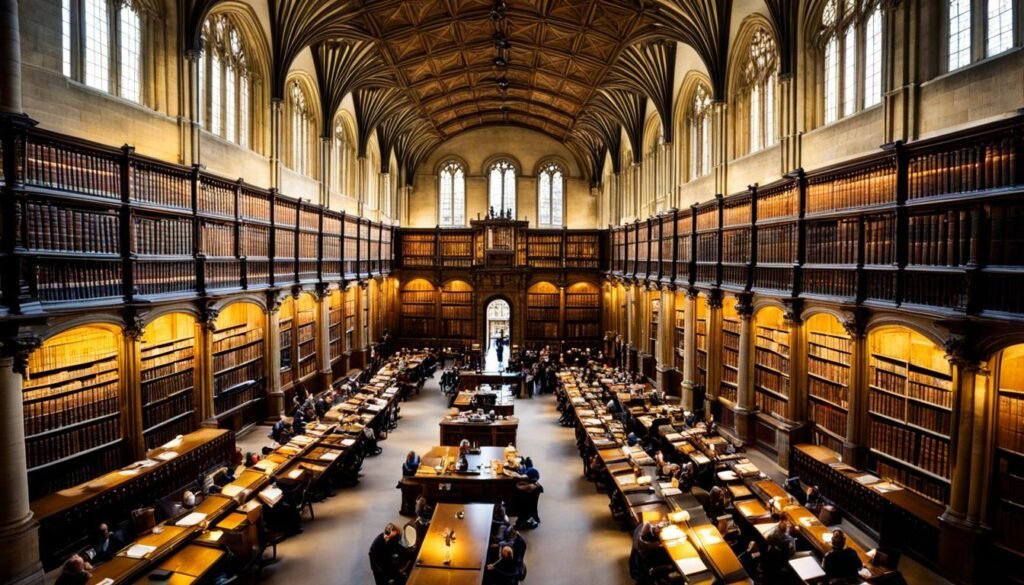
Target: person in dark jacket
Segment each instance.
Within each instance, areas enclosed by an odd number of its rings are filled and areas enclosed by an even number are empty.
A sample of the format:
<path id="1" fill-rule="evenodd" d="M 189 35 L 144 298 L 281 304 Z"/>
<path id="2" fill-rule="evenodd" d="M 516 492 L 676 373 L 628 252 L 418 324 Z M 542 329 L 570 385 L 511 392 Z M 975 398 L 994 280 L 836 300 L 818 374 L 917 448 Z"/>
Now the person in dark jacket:
<path id="1" fill-rule="evenodd" d="M 523 572 L 523 565 L 522 561 L 516 559 L 510 546 L 502 546 L 500 553 L 500 558 L 494 563 L 486 565 L 486 569 L 484 582 L 490 585 L 515 585 L 519 582 Z"/>
<path id="2" fill-rule="evenodd" d="M 123 542 L 115 532 L 111 531 L 106 523 L 101 523 L 98 528 L 95 541 L 93 542 L 91 562 L 95 564 L 103 563 L 108 561 L 124 546 Z"/>
<path id="3" fill-rule="evenodd" d="M 399 561 L 402 551 L 398 528 L 393 523 L 388 523 L 383 532 L 376 536 L 369 550 L 369 558 L 376 585 L 390 585 L 394 583 L 400 578 Z"/>
<path id="4" fill-rule="evenodd" d="M 72 556 L 65 562 L 62 572 L 56 581 L 55 585 L 85 585 L 91 579 L 93 567 L 81 556 L 76 554 Z"/>
<path id="5" fill-rule="evenodd" d="M 831 585 L 844 585 L 848 583 L 858 583 L 862 580 L 858 576 L 858 572 L 862 569 L 863 565 L 856 551 L 846 547 L 846 536 L 840 529 L 833 530 L 831 543 L 832 549 L 824 558 L 823 566 L 827 582 Z"/>
<path id="6" fill-rule="evenodd" d="M 638 526 L 633 535 L 632 547 L 629 559 L 629 566 L 630 576 L 640 584 L 646 584 L 650 582 L 648 571 L 648 557 L 655 551 L 661 549 L 661 544 L 652 524 L 645 521 Z"/>
<path id="7" fill-rule="evenodd" d="M 402 466 L 402 475 L 405 477 L 414 476 L 416 473 L 420 464 L 420 458 L 415 451 L 410 451 L 407 455 L 406 459 Z"/>

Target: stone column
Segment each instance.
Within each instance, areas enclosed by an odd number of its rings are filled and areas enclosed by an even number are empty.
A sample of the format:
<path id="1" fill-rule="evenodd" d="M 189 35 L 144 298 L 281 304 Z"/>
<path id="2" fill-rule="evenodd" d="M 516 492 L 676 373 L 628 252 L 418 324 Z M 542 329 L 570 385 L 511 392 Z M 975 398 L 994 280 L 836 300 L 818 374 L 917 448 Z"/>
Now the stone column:
<path id="1" fill-rule="evenodd" d="M 0 0 L 0 114 L 23 114 L 21 70 L 20 32 L 18 8 L 19 0 Z"/>
<path id="2" fill-rule="evenodd" d="M 721 378 L 721 358 L 723 315 L 722 316 L 723 298 L 722 291 L 714 289 L 707 294 L 708 314 L 707 356 L 707 370 L 705 384 L 705 397 L 707 402 L 706 407 L 717 416 L 719 412 L 718 398 Z"/>
<path id="3" fill-rule="evenodd" d="M 284 144 L 283 125 L 283 112 L 284 106 L 283 99 L 279 98 L 272 98 L 270 110 L 270 146 L 269 150 L 270 156 L 270 187 L 274 189 L 281 189 L 282 160 Z"/>
<path id="4" fill-rule="evenodd" d="M 842 322 L 851 341 L 850 372 L 847 391 L 847 407 L 848 411 L 846 433 L 843 445 L 842 460 L 852 466 L 862 468 L 862 447 L 866 445 L 868 424 L 868 397 L 866 392 L 860 391 L 869 386 L 869 350 L 866 333 L 867 313 L 856 313 Z"/>
<path id="5" fill-rule="evenodd" d="M 675 369 L 674 361 L 674 352 L 675 346 L 674 341 L 675 293 L 671 286 L 664 285 L 661 290 L 661 312 L 658 331 L 656 376 L 658 386 L 665 394 L 674 396 L 679 395 L 678 374 Z"/>
<path id="6" fill-rule="evenodd" d="M 754 321 L 752 297 L 748 295 L 741 295 L 735 307 L 737 313 L 740 319 L 740 328 L 738 344 L 737 371 L 737 399 L 734 411 L 736 434 L 745 444 L 753 444 L 757 408 L 755 404 L 754 376 L 755 362 L 755 338 L 753 330 Z"/>
<path id="7" fill-rule="evenodd" d="M 179 106 L 185 115 L 180 118 L 180 123 L 182 134 L 183 150 L 181 158 L 182 163 L 191 165 L 200 164 L 201 160 L 200 143 L 200 127 L 199 122 L 202 105 L 200 101 L 199 74 L 199 62 L 202 57 L 201 52 L 194 50 L 190 50 L 185 53 L 181 76 L 182 85 L 184 89 L 182 101 L 179 101 Z"/>
<path id="8" fill-rule="evenodd" d="M 217 421 L 213 418 L 216 412 L 214 403 L 215 385 L 214 381 L 215 369 L 213 356 L 218 310 L 208 307 L 204 312 L 203 318 L 197 329 L 197 339 L 195 355 L 196 372 L 195 370 L 197 408 L 199 420 L 203 422 L 203 426 L 217 426 Z"/>
<path id="9" fill-rule="evenodd" d="M 801 441 L 805 426 L 807 404 L 805 344 L 802 314 L 802 304 L 799 299 L 788 300 L 784 315 L 785 323 L 789 330 L 789 391 L 786 409 L 786 422 L 781 425 L 777 431 L 778 462 L 781 467 L 789 469 L 791 445 Z"/>
<path id="10" fill-rule="evenodd" d="M 320 204 L 325 207 L 329 207 L 330 197 L 330 190 L 332 186 L 333 156 L 332 139 L 328 136 L 322 136 L 320 139 L 320 147 L 318 151 L 320 159 L 319 169 L 320 173 L 319 180 L 320 184 L 319 187 Z"/>
<path id="11" fill-rule="evenodd" d="M 728 125 L 728 104 L 724 101 L 714 101 L 711 112 L 713 128 L 711 137 L 712 141 L 712 158 L 711 162 L 715 179 L 715 193 L 729 193 L 727 165 L 729 158 L 728 142 L 727 138 L 730 134 Z M 723 95 L 715 97 L 722 99 Z"/>
<path id="12" fill-rule="evenodd" d="M 682 404 L 685 409 L 692 410 L 694 401 L 693 388 L 695 384 L 696 372 L 697 338 L 696 334 L 697 312 L 698 293 L 696 289 L 688 289 L 685 295 L 684 332 L 684 348 L 682 380 Z"/>
<path id="13" fill-rule="evenodd" d="M 332 376 L 331 362 L 332 358 L 330 340 L 330 301 L 331 291 L 326 290 L 326 285 L 318 285 L 317 294 L 316 328 L 317 365 L 320 375 L 322 388 L 328 388 L 333 381 Z"/>
<path id="14" fill-rule="evenodd" d="M 794 73 L 784 74 L 778 77 L 779 111 L 779 138 L 781 154 L 780 172 L 784 174 L 800 167 L 800 141 L 798 108 L 799 98 L 797 90 L 798 84 Z"/>
<path id="15" fill-rule="evenodd" d="M 281 389 L 280 372 L 281 368 L 280 357 L 280 334 L 279 319 L 281 300 L 272 295 L 268 300 L 268 305 L 264 312 L 266 321 L 265 355 L 266 375 L 266 388 L 268 400 L 267 414 L 269 419 L 276 419 L 285 409 L 284 394 Z"/>
<path id="16" fill-rule="evenodd" d="M 143 436 L 143 427 L 141 385 L 141 340 L 144 332 L 144 328 L 139 320 L 131 324 L 123 330 L 123 349 L 122 388 L 123 411 L 122 416 L 124 434 L 123 438 L 128 449 L 129 455 L 133 460 L 139 460 L 144 458 L 146 451 Z"/>
<path id="17" fill-rule="evenodd" d="M 29 353 L 39 345 L 39 340 L 34 338 L 17 338 L 0 341 L 0 471 L 4 479 L 4 487 L 0 492 L 0 582 L 12 585 L 43 585 L 44 576 L 39 557 L 38 528 L 30 508 L 24 429 L 24 417 L 22 399 L 22 376 L 25 372 Z"/>
<path id="18" fill-rule="evenodd" d="M 986 396 L 989 373 L 986 364 L 973 353 L 973 342 L 960 335 L 953 335 L 946 342 L 947 357 L 953 366 L 954 394 L 953 423 L 950 448 L 951 482 L 949 502 L 940 519 L 939 565 L 945 575 L 950 576 L 954 582 L 973 582 L 984 554 L 986 529 L 978 515 L 980 507 L 972 502 L 972 489 L 983 490 L 984 477 L 973 478 L 972 473 L 977 472 L 983 474 L 988 461 L 983 459 L 986 441 Z"/>
<path id="19" fill-rule="evenodd" d="M 357 214 L 362 217 L 365 217 L 365 210 L 368 194 L 368 159 L 364 156 L 357 157 L 356 174 L 356 180 Z"/>

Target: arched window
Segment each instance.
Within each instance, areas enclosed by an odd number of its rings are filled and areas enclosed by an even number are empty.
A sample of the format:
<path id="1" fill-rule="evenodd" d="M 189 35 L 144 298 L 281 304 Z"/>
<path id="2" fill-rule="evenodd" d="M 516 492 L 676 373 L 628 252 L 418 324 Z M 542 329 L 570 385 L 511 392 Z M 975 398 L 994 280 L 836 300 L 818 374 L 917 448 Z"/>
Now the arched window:
<path id="1" fill-rule="evenodd" d="M 690 135 L 690 178 L 692 179 L 704 176 L 711 171 L 711 137 L 710 120 L 711 100 L 709 88 L 703 83 L 699 83 L 695 88 L 689 111 Z"/>
<path id="2" fill-rule="evenodd" d="M 1014 26 L 1014 0 L 988 0 L 986 19 L 986 56 L 990 57 L 1006 51 L 1013 46 Z"/>
<path id="3" fill-rule="evenodd" d="M 441 169 L 439 173 L 439 226 L 465 226 L 465 174 L 463 166 L 455 161 L 449 161 Z"/>
<path id="4" fill-rule="evenodd" d="M 311 175 L 313 168 L 311 150 L 311 128 L 314 122 L 313 114 L 310 110 L 306 95 L 298 81 L 292 81 L 289 85 L 288 99 L 290 143 L 290 158 L 288 162 L 290 168 L 299 174 Z"/>
<path id="5" fill-rule="evenodd" d="M 538 224 L 542 227 L 562 227 L 563 222 L 564 184 L 564 176 L 561 168 L 555 163 L 548 163 L 541 168 L 538 178 Z"/>
<path id="6" fill-rule="evenodd" d="M 494 163 L 491 167 L 489 173 L 489 207 L 499 214 L 510 210 L 512 217 L 516 217 L 516 169 L 510 161 L 502 160 Z"/>
<path id="7" fill-rule="evenodd" d="M 741 72 L 739 91 L 736 101 L 746 110 L 746 141 L 738 141 L 739 144 L 746 147 L 746 152 L 755 152 L 776 143 L 775 106 L 775 97 L 777 78 L 777 52 L 774 38 L 766 28 L 760 27 L 753 33 Z"/>
<path id="8" fill-rule="evenodd" d="M 199 63 L 199 124 L 212 133 L 244 147 L 249 147 L 250 141 L 252 112 L 251 87 L 254 77 L 249 67 L 245 47 L 240 32 L 227 15 L 221 14 L 209 17 L 203 27 L 203 50 Z"/>
<path id="9" fill-rule="evenodd" d="M 821 38 L 824 50 L 824 122 L 830 123 L 857 111 L 880 103 L 883 89 L 882 84 L 882 15 L 879 0 L 828 0 L 823 9 L 821 19 Z"/>
<path id="10" fill-rule="evenodd" d="M 351 137 L 342 118 L 338 117 L 335 122 L 333 146 L 334 150 L 334 163 L 332 167 L 332 186 L 340 195 L 351 197 L 354 190 L 352 186 L 354 159 L 354 142 Z"/>
<path id="11" fill-rule="evenodd" d="M 141 7 L 133 1 L 111 2 L 107 0 L 62 0 L 62 71 L 65 76 L 81 81 L 93 88 L 113 94 L 137 103 L 143 103 L 143 68 L 142 63 L 144 30 Z"/>

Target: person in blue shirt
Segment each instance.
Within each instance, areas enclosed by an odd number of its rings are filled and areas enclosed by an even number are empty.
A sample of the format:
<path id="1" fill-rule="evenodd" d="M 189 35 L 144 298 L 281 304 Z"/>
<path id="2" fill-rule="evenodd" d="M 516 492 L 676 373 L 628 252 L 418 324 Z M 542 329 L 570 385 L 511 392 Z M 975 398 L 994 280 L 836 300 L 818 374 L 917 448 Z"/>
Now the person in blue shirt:
<path id="1" fill-rule="evenodd" d="M 420 464 L 420 458 L 415 451 L 410 451 L 407 455 L 406 459 L 402 466 L 402 472 L 403 476 L 413 476 L 415 475 Z"/>

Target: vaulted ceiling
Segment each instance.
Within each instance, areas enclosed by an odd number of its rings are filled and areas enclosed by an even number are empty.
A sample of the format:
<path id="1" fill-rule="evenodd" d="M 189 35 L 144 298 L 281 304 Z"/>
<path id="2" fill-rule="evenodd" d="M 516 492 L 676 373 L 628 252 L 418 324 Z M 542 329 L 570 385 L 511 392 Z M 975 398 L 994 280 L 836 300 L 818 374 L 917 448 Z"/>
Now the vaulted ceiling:
<path id="1" fill-rule="evenodd" d="M 586 167 L 593 181 L 599 181 L 607 152 L 618 165 L 618 152 L 625 136 L 637 161 L 648 102 L 660 113 L 665 139 L 670 141 L 676 42 L 690 45 L 705 64 L 716 98 L 724 93 L 732 0 L 267 0 L 270 16 L 272 97 L 282 99 L 288 72 L 297 55 L 307 47 L 312 50 L 323 112 L 335 112 L 346 94 L 354 94 L 361 150 L 374 132 L 383 150 L 393 151 L 406 178 L 437 144 L 463 131 L 494 125 L 516 125 L 536 130 L 566 144 Z M 221 0 L 185 0 L 186 46 L 198 51 L 198 33 L 203 19 Z M 801 4 L 795 0 L 765 0 L 777 33 L 788 35 Z M 323 126 L 326 137 L 331 127 L 328 115 Z"/>

